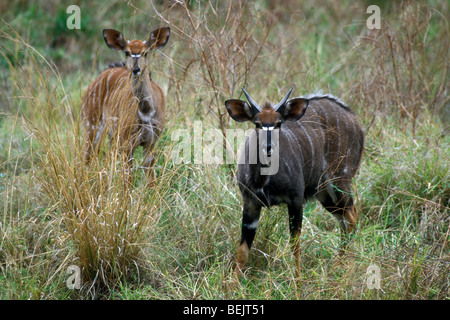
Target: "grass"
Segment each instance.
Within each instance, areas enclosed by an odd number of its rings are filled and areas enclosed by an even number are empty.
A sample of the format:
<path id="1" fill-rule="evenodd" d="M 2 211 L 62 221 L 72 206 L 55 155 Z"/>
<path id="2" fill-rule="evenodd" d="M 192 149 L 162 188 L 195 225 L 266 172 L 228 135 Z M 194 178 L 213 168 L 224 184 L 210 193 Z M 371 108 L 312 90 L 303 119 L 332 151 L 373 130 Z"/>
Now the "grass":
<path id="1" fill-rule="evenodd" d="M 382 30 L 369 31 L 365 25 L 367 3 L 342 5 L 337 2 L 285 2 L 283 9 L 270 1 L 257 1 L 253 7 L 244 2 L 193 1 L 177 4 L 140 1 L 130 3 L 110 2 L 107 7 L 92 3 L 81 3 L 82 30 L 69 30 L 64 27 L 65 9 L 57 0 L 39 4 L 17 3 L 3 12 L 0 27 L 0 299 L 434 299 L 449 299 L 450 248 L 449 241 L 450 214 L 448 98 L 448 3 L 436 0 L 423 4 L 408 1 L 382 4 Z M 320 89 L 340 97 L 357 113 L 366 133 L 366 149 L 361 167 L 354 181 L 354 192 L 360 214 L 357 231 L 344 258 L 338 256 L 340 237 L 337 224 L 316 201 L 305 204 L 302 238 L 302 277 L 299 288 L 294 282 L 294 263 L 289 244 L 288 220 L 285 206 L 264 209 L 244 279 L 237 283 L 233 273 L 240 232 L 242 203 L 235 179 L 236 165 L 224 164 L 175 163 L 171 156 L 178 143 L 171 138 L 176 129 L 185 129 L 193 136 L 194 121 L 202 121 L 204 130 L 214 128 L 224 137 L 228 128 L 248 129 L 229 121 L 222 101 L 240 96 L 240 88 L 245 86 L 255 99 L 275 101 L 293 85 L 296 96 Z M 142 38 L 159 24 L 171 26 L 172 34 L 167 47 L 154 56 L 152 76 L 167 95 L 167 125 L 158 145 L 156 186 L 150 189 L 140 168 L 134 170 L 132 187 L 125 185 L 120 153 L 104 145 L 100 157 L 90 166 L 85 166 L 81 158 L 83 132 L 80 116 L 81 97 L 85 89 L 107 63 L 122 58 L 104 46 L 101 29 L 115 27 L 131 37 Z M 67 288 L 68 268 L 73 265 L 81 267 L 81 289 Z M 380 269 L 380 289 L 369 289 L 367 270 L 374 265 Z M 143 157 L 139 150 L 136 163 Z"/>

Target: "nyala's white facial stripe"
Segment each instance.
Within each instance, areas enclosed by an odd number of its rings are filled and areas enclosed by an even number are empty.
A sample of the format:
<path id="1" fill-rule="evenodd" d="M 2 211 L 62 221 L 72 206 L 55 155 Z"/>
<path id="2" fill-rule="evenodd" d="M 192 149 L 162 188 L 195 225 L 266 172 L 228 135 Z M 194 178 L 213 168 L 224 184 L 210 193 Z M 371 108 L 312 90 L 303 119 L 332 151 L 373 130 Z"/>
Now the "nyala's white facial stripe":
<path id="1" fill-rule="evenodd" d="M 271 127 L 263 127 L 261 128 L 265 131 L 270 131 L 274 130 L 274 126 L 269 126 Z"/>

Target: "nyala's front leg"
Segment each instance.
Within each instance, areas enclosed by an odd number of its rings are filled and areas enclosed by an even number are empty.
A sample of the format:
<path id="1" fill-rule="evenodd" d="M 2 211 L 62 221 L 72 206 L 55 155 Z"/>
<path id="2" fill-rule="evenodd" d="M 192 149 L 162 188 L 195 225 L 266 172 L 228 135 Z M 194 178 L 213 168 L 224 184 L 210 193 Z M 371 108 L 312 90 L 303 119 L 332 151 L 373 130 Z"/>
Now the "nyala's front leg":
<path id="1" fill-rule="evenodd" d="M 154 187 L 156 178 L 155 179 L 155 175 L 154 166 L 156 161 L 155 157 L 154 157 L 150 147 L 148 148 L 144 148 L 145 157 L 144 158 L 143 165 L 148 181 L 150 187 Z"/>
<path id="2" fill-rule="evenodd" d="M 259 221 L 261 206 L 256 204 L 252 201 L 244 202 L 243 216 L 242 223 L 242 232 L 240 244 L 238 248 L 237 257 L 237 261 L 236 274 L 239 276 L 243 275 L 243 270 L 248 260 L 249 251 L 253 242 L 256 232 Z"/>

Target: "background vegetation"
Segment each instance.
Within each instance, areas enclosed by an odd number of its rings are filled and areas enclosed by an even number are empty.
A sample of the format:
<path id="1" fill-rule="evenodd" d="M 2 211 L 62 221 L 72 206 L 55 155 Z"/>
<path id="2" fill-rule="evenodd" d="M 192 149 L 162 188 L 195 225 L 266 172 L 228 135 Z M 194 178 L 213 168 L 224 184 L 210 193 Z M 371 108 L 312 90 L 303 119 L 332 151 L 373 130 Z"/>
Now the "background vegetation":
<path id="1" fill-rule="evenodd" d="M 282 1 L 186 1 L 24 1 L 0 1 L 0 297 L 4 299 L 418 299 L 449 299 L 449 198 L 449 109 L 448 86 L 449 56 L 449 9 L 447 1 Z M 204 129 L 216 128 L 225 135 L 227 128 L 247 128 L 228 120 L 223 100 L 241 95 L 240 88 L 245 86 L 257 101 L 278 101 L 293 85 L 295 97 L 321 89 L 345 100 L 358 115 L 366 133 L 366 153 L 353 187 L 360 213 L 358 229 L 346 255 L 339 259 L 339 231 L 336 223 L 316 201 L 306 204 L 302 236 L 302 276 L 300 288 L 293 282 L 294 266 L 290 249 L 286 207 L 264 209 L 245 278 L 237 283 L 233 271 L 241 224 L 241 200 L 234 177 L 236 165 L 174 164 L 170 155 L 177 142 L 170 139 L 175 129 L 192 129 L 194 121 L 201 120 Z M 135 169 L 133 187 L 124 186 L 119 154 L 105 150 L 91 167 L 83 165 L 81 153 L 83 131 L 80 119 L 81 96 L 87 86 L 108 63 L 124 58 L 106 47 L 100 31 L 104 28 L 120 29 L 128 38 L 146 39 L 148 32 L 161 25 L 169 25 L 173 31 L 167 47 L 152 55 L 152 75 L 167 95 L 167 125 L 158 147 L 157 185 L 150 190 L 140 168 Z M 368 30 L 366 9 L 371 3 L 381 7 L 381 30 Z M 68 5 L 75 4 L 81 8 L 81 30 L 69 30 L 66 25 Z M 66 287 L 69 265 L 81 267 L 82 285 L 79 290 Z M 382 289 L 369 289 L 367 269 L 373 264 L 380 268 Z"/>

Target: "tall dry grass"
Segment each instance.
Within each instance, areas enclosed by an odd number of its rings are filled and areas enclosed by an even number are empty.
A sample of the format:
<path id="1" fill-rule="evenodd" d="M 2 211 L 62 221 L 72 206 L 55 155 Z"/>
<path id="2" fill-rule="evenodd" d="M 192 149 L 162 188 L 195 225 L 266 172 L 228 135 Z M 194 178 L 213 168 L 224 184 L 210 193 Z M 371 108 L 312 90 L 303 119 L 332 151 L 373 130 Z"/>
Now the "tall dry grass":
<path id="1" fill-rule="evenodd" d="M 419 119 L 424 113 L 440 114 L 443 109 L 447 108 L 449 99 L 447 95 L 450 45 L 448 41 L 436 41 L 436 39 L 444 39 L 449 37 L 449 22 L 444 15 L 423 3 L 405 1 L 394 7 L 392 14 L 396 20 L 382 20 L 383 28 L 370 30 L 360 36 L 353 49 L 351 69 L 359 74 L 359 79 L 350 89 L 350 93 L 359 107 L 365 119 L 374 120 L 378 114 L 393 115 L 398 118 L 403 128 L 412 127 L 413 137 L 416 132 L 416 126 Z M 440 21 L 440 27 L 430 23 L 432 18 Z"/>
<path id="2" fill-rule="evenodd" d="M 171 76 L 178 100 L 182 105 L 182 96 L 187 90 L 183 87 L 195 84 L 197 100 L 194 107 L 204 111 L 203 113 L 214 118 L 223 135 L 226 136 L 226 130 L 229 126 L 228 115 L 223 108 L 223 101 L 229 97 L 239 94 L 241 86 L 248 86 L 252 76 L 251 71 L 260 55 L 262 50 L 266 47 L 268 37 L 276 19 L 268 12 L 252 12 L 245 1 L 232 1 L 219 5 L 213 2 L 197 3 L 202 7 L 194 10 L 188 1 L 170 3 L 164 8 L 157 8 L 153 6 L 154 14 L 166 25 L 170 26 L 177 37 L 179 43 L 177 52 L 172 52 L 172 56 L 176 57 Z"/>
<path id="3" fill-rule="evenodd" d="M 13 42 L 18 49 L 24 52 L 26 59 L 23 64 L 15 65 L 10 64 L 10 73 L 18 92 L 17 100 L 27 106 L 24 110 L 31 109 L 31 113 L 21 115 L 23 129 L 36 144 L 35 155 L 38 169 L 33 167 L 31 181 L 39 184 L 44 202 L 53 204 L 47 210 L 59 226 L 55 231 L 60 240 L 59 246 L 73 248 L 70 255 L 59 268 L 65 270 L 70 265 L 77 265 L 81 270 L 83 287 L 80 291 L 88 296 L 95 297 L 101 292 L 115 288 L 120 282 L 132 277 L 140 278 L 141 268 L 145 269 L 146 260 L 143 254 L 143 249 L 152 236 L 152 230 L 159 218 L 158 202 L 160 201 L 160 194 L 166 192 L 164 183 L 158 183 L 157 193 L 152 191 L 138 169 L 135 178 L 137 188 L 131 187 L 128 182 L 129 173 L 119 164 L 124 162 L 116 144 L 112 144 L 90 167 L 85 164 L 83 158 L 83 136 L 79 114 L 72 112 L 80 108 L 73 105 L 73 101 L 66 92 L 57 68 L 41 54 L 23 40 L 12 28 L 1 34 L 3 40 Z"/>

